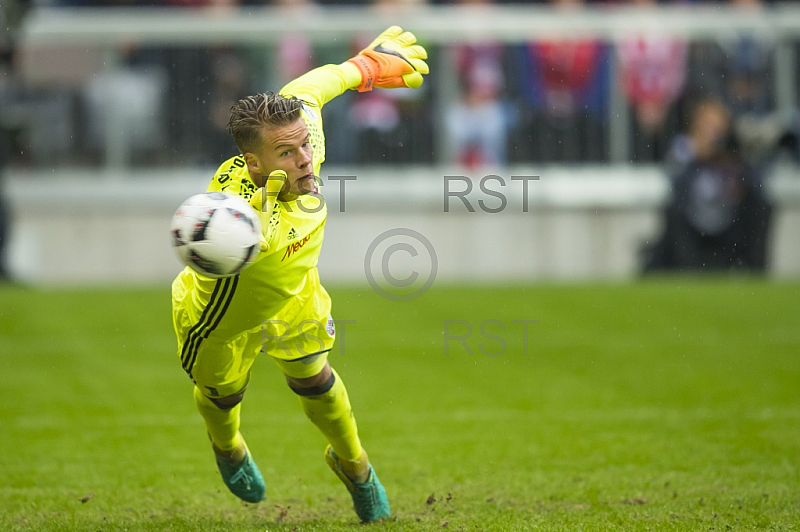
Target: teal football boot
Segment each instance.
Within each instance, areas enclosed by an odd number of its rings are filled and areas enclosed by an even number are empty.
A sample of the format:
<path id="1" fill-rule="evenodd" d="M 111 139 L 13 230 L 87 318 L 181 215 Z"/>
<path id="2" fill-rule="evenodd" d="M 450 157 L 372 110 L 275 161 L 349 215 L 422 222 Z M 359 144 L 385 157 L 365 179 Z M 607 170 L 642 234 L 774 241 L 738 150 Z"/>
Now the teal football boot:
<path id="1" fill-rule="evenodd" d="M 371 465 L 369 467 L 368 479 L 362 483 L 353 482 L 343 471 L 337 456 L 329 445 L 325 451 L 326 462 L 346 486 L 351 495 L 356 513 L 362 522 L 367 523 L 390 517 L 390 506 L 385 490 Z"/>
<path id="2" fill-rule="evenodd" d="M 245 443 L 245 457 L 243 461 L 237 463 L 231 462 L 215 453 L 217 465 L 225 484 L 232 493 L 244 501 L 252 503 L 257 503 L 263 500 L 265 496 L 266 488 L 263 477 L 252 457 Z"/>

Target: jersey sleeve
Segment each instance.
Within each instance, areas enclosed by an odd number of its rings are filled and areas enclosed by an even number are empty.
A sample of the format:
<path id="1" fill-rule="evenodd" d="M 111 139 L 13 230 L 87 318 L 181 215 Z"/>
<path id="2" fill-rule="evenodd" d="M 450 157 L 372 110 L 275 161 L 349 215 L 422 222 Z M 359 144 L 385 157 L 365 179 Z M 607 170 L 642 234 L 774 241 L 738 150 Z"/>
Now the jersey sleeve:
<path id="1" fill-rule="evenodd" d="M 347 90 L 358 86 L 361 81 L 360 74 L 356 68 L 347 63 L 339 65 L 327 65 L 316 68 L 290 82 L 281 89 L 280 94 L 286 96 L 294 96 L 315 107 L 322 108 L 327 102 L 343 93 Z"/>

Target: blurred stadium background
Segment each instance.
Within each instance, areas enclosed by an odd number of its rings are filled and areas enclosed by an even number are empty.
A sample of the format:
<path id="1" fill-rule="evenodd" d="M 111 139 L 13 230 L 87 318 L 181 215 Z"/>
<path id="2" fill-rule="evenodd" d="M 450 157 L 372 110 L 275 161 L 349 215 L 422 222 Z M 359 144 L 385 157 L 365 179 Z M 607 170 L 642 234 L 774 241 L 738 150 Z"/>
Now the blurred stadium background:
<path id="1" fill-rule="evenodd" d="M 404 226 L 426 235 L 437 252 L 441 280 L 624 279 L 640 273 L 646 252 L 663 231 L 663 209 L 670 197 L 669 161 L 678 135 L 685 131 L 693 99 L 709 93 L 730 108 L 741 151 L 757 170 L 773 208 L 766 253 L 767 271 L 777 277 L 800 275 L 800 185 L 797 142 L 800 57 L 800 5 L 750 2 L 682 3 L 556 1 L 550 4 L 530 3 L 380 1 L 375 3 L 286 0 L 275 3 L 199 0 L 163 2 L 113 1 L 4 0 L 5 46 L 2 86 L 3 194 L 9 210 L 7 264 L 13 278 L 35 283 L 158 282 L 171 279 L 179 268 L 166 236 L 171 213 L 184 198 L 203 189 L 218 164 L 236 151 L 225 130 L 229 105 L 244 94 L 274 89 L 313 66 L 345 60 L 376 32 L 393 23 L 413 30 L 429 51 L 432 72 L 423 90 L 348 94 L 326 106 L 327 158 L 322 177 L 331 213 L 320 269 L 327 281 L 363 281 L 363 256 L 372 239 L 387 229 Z M 474 187 L 468 198 L 477 211 L 470 213 L 457 197 L 444 210 L 445 176 L 464 176 Z M 482 212 L 477 201 L 496 209 L 501 199 L 480 191 L 479 181 L 488 174 L 502 177 L 486 184 L 509 199 L 501 213 Z M 523 198 L 522 184 L 510 176 L 539 176 Z M 328 176 L 356 176 L 343 189 Z M 463 190 L 464 180 L 452 183 L 451 190 Z"/>

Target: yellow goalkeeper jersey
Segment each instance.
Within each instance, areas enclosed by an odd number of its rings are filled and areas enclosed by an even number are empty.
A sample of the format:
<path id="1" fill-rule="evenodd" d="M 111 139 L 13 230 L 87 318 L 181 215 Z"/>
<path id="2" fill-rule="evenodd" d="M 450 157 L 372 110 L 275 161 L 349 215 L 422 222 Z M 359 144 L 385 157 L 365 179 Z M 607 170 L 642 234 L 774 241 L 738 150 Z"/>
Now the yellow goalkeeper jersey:
<path id="1" fill-rule="evenodd" d="M 316 282 L 316 268 L 322 244 L 327 213 L 327 208 L 321 195 L 317 191 L 288 202 L 277 201 L 271 213 L 260 213 L 263 234 L 268 235 L 269 250 L 259 254 L 255 261 L 236 277 L 218 280 L 199 275 L 188 267 L 178 276 L 184 290 L 183 306 L 188 306 L 195 319 L 203 321 L 206 314 L 220 316 L 212 330 L 217 338 L 232 338 L 275 317 L 292 298 L 303 291 L 307 283 Z M 288 84 L 280 91 L 283 96 L 295 96 L 304 101 L 302 116 L 308 128 L 313 152 L 314 173 L 318 176 L 325 157 L 325 148 L 321 112 L 323 105 L 352 86 L 344 69 L 338 65 L 327 65 L 313 70 Z M 240 154 L 223 163 L 216 172 L 207 190 L 235 194 L 249 200 L 257 188 L 251 179 L 244 159 Z"/>

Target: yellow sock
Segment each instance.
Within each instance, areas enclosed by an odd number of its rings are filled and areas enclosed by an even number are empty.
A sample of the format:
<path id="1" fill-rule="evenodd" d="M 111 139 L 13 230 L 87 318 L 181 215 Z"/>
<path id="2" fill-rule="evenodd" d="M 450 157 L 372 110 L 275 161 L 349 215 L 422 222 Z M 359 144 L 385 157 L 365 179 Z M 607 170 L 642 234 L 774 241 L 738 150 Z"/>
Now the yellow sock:
<path id="1" fill-rule="evenodd" d="M 196 387 L 194 389 L 194 397 L 197 408 L 204 420 L 209 435 L 215 447 L 221 451 L 231 451 L 241 446 L 243 450 L 242 440 L 239 434 L 241 402 L 228 410 L 223 410 L 219 408 L 213 403 Z"/>
<path id="2" fill-rule="evenodd" d="M 357 431 L 356 422 L 354 418 L 346 389 L 341 379 L 336 372 L 332 370 L 335 380 L 331 389 L 321 395 L 311 396 L 298 396 L 304 411 L 309 419 L 318 427 L 341 460 L 353 462 L 359 461 L 363 452 Z"/>
<path id="3" fill-rule="evenodd" d="M 356 482 L 362 483 L 367 481 L 369 476 L 369 459 L 367 453 L 362 449 L 361 455 L 357 460 L 349 461 L 339 458 L 339 464 L 347 477 Z"/>

